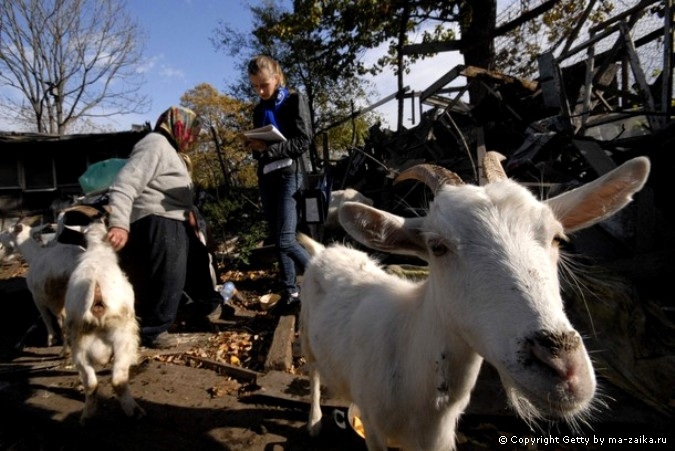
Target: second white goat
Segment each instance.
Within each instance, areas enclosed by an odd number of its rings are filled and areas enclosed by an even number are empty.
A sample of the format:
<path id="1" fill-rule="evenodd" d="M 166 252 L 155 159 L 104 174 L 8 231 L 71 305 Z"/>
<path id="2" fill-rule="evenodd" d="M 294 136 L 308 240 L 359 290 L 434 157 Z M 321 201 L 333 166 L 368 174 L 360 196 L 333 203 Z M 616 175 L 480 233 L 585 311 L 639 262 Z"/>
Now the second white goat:
<path id="1" fill-rule="evenodd" d="M 78 258 L 85 251 L 81 246 L 53 241 L 44 246 L 31 236 L 37 230 L 30 225 L 36 218 L 28 218 L 14 225 L 11 231 L 1 232 L 0 239 L 7 249 L 19 251 L 28 265 L 28 272 L 26 276 L 26 283 L 47 330 L 47 346 L 55 345 L 59 337 L 63 338 L 64 344 L 62 355 L 67 355 L 67 347 L 66 338 L 62 336 L 63 332 L 54 327 L 55 319 L 59 329 L 63 329 L 64 301 L 67 284 Z"/>
<path id="2" fill-rule="evenodd" d="M 85 390 L 85 405 L 79 421 L 83 423 L 95 414 L 97 407 L 97 396 L 98 382 L 95 365 L 106 365 L 112 361 L 112 387 L 126 416 L 140 418 L 146 414 L 131 396 L 129 385 L 130 367 L 137 363 L 139 346 L 139 326 L 135 316 L 133 288 L 118 264 L 117 254 L 107 241 L 105 225 L 101 222 L 94 222 L 86 230 L 87 249 L 80 258 L 69 280 L 65 301 L 65 323 L 73 360 Z"/>

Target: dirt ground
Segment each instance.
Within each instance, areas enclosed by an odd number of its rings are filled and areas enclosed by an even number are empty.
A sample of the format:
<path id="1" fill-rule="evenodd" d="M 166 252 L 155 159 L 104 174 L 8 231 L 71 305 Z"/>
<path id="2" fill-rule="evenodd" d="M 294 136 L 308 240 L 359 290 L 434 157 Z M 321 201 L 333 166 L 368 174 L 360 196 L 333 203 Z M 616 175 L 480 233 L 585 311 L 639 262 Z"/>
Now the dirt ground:
<path id="1" fill-rule="evenodd" d="M 17 451 L 32 450 L 78 450 L 82 449 L 117 450 L 365 450 L 364 441 L 348 428 L 342 430 L 334 420 L 334 412 L 346 412 L 345 405 L 338 400 L 325 400 L 322 434 L 317 438 L 311 439 L 306 432 L 308 386 L 297 351 L 292 370 L 284 372 L 265 370 L 264 362 L 278 319 L 276 314 L 259 310 L 254 303 L 238 305 L 238 314 L 233 320 L 218 327 L 178 323 L 174 331 L 181 341 L 176 349 L 160 352 L 142 349 L 142 362 L 133 370 L 131 392 L 148 415 L 140 421 L 126 419 L 110 390 L 107 370 L 101 370 L 101 404 L 98 416 L 84 427 L 78 422 L 84 399 L 76 373 L 59 355 L 60 347 L 45 348 L 45 335 L 25 283 L 21 265 L 13 264 L 0 267 L 0 412 L 0 449 Z M 603 391 L 607 406 L 599 411 L 590 426 L 574 432 L 561 425 L 542 425 L 542 431 L 532 431 L 509 411 L 495 374 L 485 365 L 468 411 L 459 424 L 458 451 L 492 450 L 561 450 L 602 449 L 597 440 L 613 437 L 666 437 L 673 423 L 637 400 L 628 397 L 605 383 Z M 244 300 L 256 299 L 267 289 L 264 273 L 241 278 L 237 283 Z M 248 369 L 251 373 L 238 374 L 222 370 L 228 363 Z M 550 438 L 550 444 L 526 445 L 524 438 Z M 578 439 L 590 441 L 581 445 L 570 442 Z M 507 439 L 507 444 L 501 445 L 499 439 Z M 24 337 L 23 346 L 15 346 Z"/>

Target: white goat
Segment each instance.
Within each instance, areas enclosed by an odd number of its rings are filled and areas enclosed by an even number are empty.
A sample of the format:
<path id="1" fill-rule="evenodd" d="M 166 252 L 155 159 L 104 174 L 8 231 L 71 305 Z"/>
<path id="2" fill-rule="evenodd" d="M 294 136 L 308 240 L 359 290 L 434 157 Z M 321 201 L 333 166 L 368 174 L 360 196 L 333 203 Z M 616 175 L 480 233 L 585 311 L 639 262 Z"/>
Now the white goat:
<path id="1" fill-rule="evenodd" d="M 7 248 L 19 251 L 28 265 L 28 272 L 26 276 L 26 283 L 47 330 L 47 345 L 52 346 L 56 343 L 58 334 L 63 332 L 64 299 L 68 280 L 77 262 L 77 257 L 83 253 L 84 249 L 80 246 L 52 241 L 48 245 L 43 245 L 32 237 L 36 229 L 30 227 L 30 223 L 35 218 L 30 218 L 16 224 L 11 231 L 2 232 L 0 239 Z M 67 353 L 66 337 L 62 337 L 64 344 L 62 355 Z M 56 330 L 53 322 L 55 318 L 61 331 Z"/>
<path id="2" fill-rule="evenodd" d="M 313 256 L 304 274 L 302 289 L 301 344 L 310 369 L 311 401 L 308 429 L 311 435 L 317 435 L 321 426 L 320 387 L 321 382 L 335 395 L 353 401 L 361 411 L 368 450 L 384 450 L 391 442 L 407 450 L 455 450 L 455 425 L 468 404 L 484 358 L 496 368 L 514 411 L 529 422 L 541 419 L 566 420 L 574 427 L 589 418 L 596 386 L 594 372 L 584 344 L 564 313 L 557 272 L 558 244 L 571 232 L 590 226 L 620 210 L 645 183 L 650 167 L 649 159 L 640 156 L 595 181 L 541 203 L 526 188 L 504 177 L 483 187 L 464 185 L 456 174 L 439 167 L 423 165 L 404 171 L 396 181 L 415 179 L 423 181 L 436 192 L 426 217 L 404 218 L 358 203 L 345 203 L 338 214 L 346 232 L 363 244 L 381 251 L 417 256 L 428 261 L 430 276 L 419 283 L 388 275 L 368 254 L 337 244 L 325 247 L 305 235 L 299 238 Z"/>
<path id="3" fill-rule="evenodd" d="M 146 414 L 131 396 L 129 386 L 129 371 L 131 366 L 137 363 L 139 343 L 139 326 L 135 316 L 133 288 L 118 264 L 118 258 L 116 253 L 107 241 L 105 224 L 95 221 L 86 230 L 87 249 L 81 257 L 69 280 L 65 303 L 67 333 L 72 351 L 72 358 L 84 387 L 85 395 L 85 404 L 80 420 L 83 423 L 95 414 L 97 406 L 97 395 L 98 382 L 94 365 L 104 365 L 112 362 L 112 386 L 124 412 L 127 416 L 139 418 Z"/>

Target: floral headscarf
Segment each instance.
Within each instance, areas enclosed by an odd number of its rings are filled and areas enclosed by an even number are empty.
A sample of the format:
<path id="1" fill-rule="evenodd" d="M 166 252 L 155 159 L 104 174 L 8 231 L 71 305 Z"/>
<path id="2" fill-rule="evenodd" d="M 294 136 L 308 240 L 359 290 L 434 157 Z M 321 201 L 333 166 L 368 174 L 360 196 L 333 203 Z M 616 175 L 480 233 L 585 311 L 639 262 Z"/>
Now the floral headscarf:
<path id="1" fill-rule="evenodd" d="M 155 131 L 162 131 L 170 137 L 179 152 L 185 152 L 196 139 L 201 129 L 201 122 L 195 113 L 191 110 L 187 108 L 178 106 L 172 106 L 160 115 L 155 126 Z"/>

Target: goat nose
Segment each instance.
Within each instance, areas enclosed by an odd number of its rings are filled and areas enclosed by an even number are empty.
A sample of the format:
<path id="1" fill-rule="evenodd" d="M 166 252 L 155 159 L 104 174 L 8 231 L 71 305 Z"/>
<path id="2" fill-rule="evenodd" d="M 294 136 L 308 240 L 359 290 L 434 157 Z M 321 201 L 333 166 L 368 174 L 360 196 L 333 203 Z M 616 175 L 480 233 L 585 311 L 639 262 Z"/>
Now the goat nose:
<path id="1" fill-rule="evenodd" d="M 530 348 L 530 352 L 535 359 L 552 369 L 562 380 L 570 380 L 574 378 L 582 364 L 581 339 L 577 333 L 573 331 L 556 333 L 548 331 L 539 331 L 528 341 Z"/>

